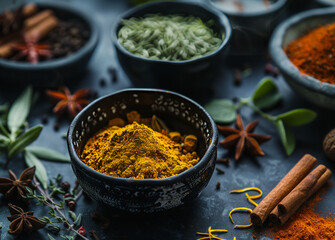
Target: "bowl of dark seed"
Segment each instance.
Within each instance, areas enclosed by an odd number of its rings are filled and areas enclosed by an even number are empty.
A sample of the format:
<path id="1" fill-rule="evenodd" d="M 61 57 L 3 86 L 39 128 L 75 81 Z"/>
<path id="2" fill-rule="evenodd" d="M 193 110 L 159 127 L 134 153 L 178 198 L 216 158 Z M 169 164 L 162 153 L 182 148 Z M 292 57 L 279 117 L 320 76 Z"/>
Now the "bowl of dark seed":
<path id="1" fill-rule="evenodd" d="M 42 87 L 55 87 L 71 79 L 72 80 L 80 74 L 84 72 L 83 70 L 87 64 L 98 42 L 98 34 L 96 26 L 87 14 L 63 4 L 57 3 L 40 3 L 36 4 L 27 4 L 7 11 L 1 14 L 0 27 L 0 79 L 7 85 L 17 86 L 17 84 L 30 84 Z"/>
<path id="2" fill-rule="evenodd" d="M 189 202 L 198 196 L 207 185 L 214 171 L 217 151 L 218 132 L 214 121 L 204 108 L 192 100 L 180 94 L 168 91 L 156 89 L 137 89 L 126 89 L 103 97 L 95 101 L 82 110 L 75 118 L 69 128 L 67 140 L 73 170 L 80 184 L 87 195 L 98 201 L 118 209 L 133 212 L 157 212 L 167 210 Z"/>
<path id="3" fill-rule="evenodd" d="M 187 94 L 196 90 L 202 90 L 210 85 L 210 82 L 221 67 L 223 58 L 228 49 L 228 45 L 231 34 L 231 29 L 230 24 L 227 18 L 224 14 L 201 3 L 177 2 L 154 2 L 136 7 L 118 17 L 112 29 L 112 41 L 117 53 L 119 62 L 123 69 L 135 86 L 144 87 L 157 87 L 182 92 Z"/>

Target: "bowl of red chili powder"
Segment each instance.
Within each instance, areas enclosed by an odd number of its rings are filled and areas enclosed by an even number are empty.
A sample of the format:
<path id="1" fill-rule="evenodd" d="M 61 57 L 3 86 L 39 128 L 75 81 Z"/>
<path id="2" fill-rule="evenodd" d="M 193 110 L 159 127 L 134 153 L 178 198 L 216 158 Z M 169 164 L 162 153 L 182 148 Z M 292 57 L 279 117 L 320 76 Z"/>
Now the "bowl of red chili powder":
<path id="1" fill-rule="evenodd" d="M 317 9 L 304 12 L 293 16 L 278 26 L 271 38 L 269 50 L 274 62 L 278 67 L 283 75 L 285 80 L 296 93 L 306 100 L 314 104 L 324 108 L 335 109 L 335 8 L 326 8 L 324 9 Z"/>
<path id="2" fill-rule="evenodd" d="M 73 170 L 81 186 L 87 195 L 101 203 L 114 208 L 131 212 L 157 212 L 173 208 L 189 202 L 198 196 L 207 185 L 214 171 L 217 152 L 218 135 L 216 125 L 214 121 L 204 108 L 192 100 L 178 93 L 155 89 L 126 89 L 103 97 L 90 104 L 77 115 L 71 124 L 68 133 L 67 142 Z M 165 178 L 152 178 L 138 179 L 105 174 L 94 169 L 85 164 L 80 157 L 84 150 L 85 145 L 93 135 L 108 125 L 110 120 L 118 118 L 123 120 L 129 111 L 139 111 L 143 117 L 155 115 L 159 116 L 171 129 L 196 136 L 198 140 L 196 151 L 200 160 L 192 167 L 178 174 Z M 106 145 L 112 142 L 106 141 Z"/>

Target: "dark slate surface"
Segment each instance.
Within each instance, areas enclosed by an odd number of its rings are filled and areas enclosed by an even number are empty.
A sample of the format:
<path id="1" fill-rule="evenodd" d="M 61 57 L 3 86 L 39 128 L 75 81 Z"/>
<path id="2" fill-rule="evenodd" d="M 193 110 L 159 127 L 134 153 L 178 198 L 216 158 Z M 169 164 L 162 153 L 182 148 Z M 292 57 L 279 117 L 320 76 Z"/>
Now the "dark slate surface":
<path id="1" fill-rule="evenodd" d="M 226 172 L 222 176 L 215 172 L 209 184 L 198 199 L 187 205 L 167 212 L 151 215 L 131 215 L 110 210 L 103 206 L 99 206 L 96 202 L 80 198 L 76 213 L 83 213 L 84 217 L 83 224 L 87 230 L 96 229 L 100 239 L 145 239 L 149 240 L 160 239 L 197 239 L 195 232 L 200 231 L 206 231 L 209 226 L 228 229 L 230 233 L 219 235 L 227 239 L 252 239 L 252 229 L 242 230 L 234 230 L 227 215 L 231 209 L 237 207 L 252 207 L 242 195 L 229 195 L 230 190 L 253 186 L 260 187 L 266 195 L 286 173 L 306 152 L 318 157 L 319 161 L 335 171 L 335 164 L 326 159 L 322 151 L 322 140 L 326 133 L 335 126 L 335 112 L 316 108 L 305 102 L 295 95 L 280 76 L 276 81 L 285 97 L 281 106 L 269 112 L 275 114 L 295 108 L 307 107 L 315 110 L 320 114 L 315 122 L 307 126 L 293 129 L 297 139 L 297 148 L 292 156 L 286 157 L 275 129 L 268 123 L 247 109 L 242 109 L 242 116 L 246 123 L 258 118 L 260 122 L 257 132 L 273 136 L 272 140 L 264 144 L 265 157 L 252 159 L 244 156 L 238 163 L 232 162 L 229 167 L 217 165 Z M 97 49 L 88 67 L 86 76 L 82 79 L 74 79 L 69 87 L 73 90 L 83 87 L 89 87 L 97 90 L 100 96 L 131 86 L 129 81 L 119 69 L 119 79 L 118 83 L 111 83 L 107 68 L 112 67 L 119 67 L 109 38 L 110 27 L 116 15 L 130 7 L 126 1 L 110 0 L 97 0 L 93 1 L 85 0 L 66 0 L 62 1 L 87 11 L 93 16 L 100 27 L 101 39 Z M 223 66 L 223 72 L 219 79 L 213 86 L 214 91 L 210 95 L 211 99 L 222 97 L 231 98 L 235 96 L 245 97 L 249 96 L 259 80 L 264 76 L 264 65 L 266 61 L 264 55 L 255 57 L 230 57 L 228 63 Z M 41 123 L 42 114 L 47 114 L 49 121 L 45 126 L 41 135 L 34 145 L 49 147 L 67 155 L 66 141 L 60 136 L 66 132 L 69 123 L 66 119 L 62 119 L 60 130 L 56 132 L 52 128 L 56 119 L 51 112 L 51 106 L 42 96 L 28 118 L 31 126 Z M 62 172 L 64 179 L 73 183 L 75 178 L 71 168 L 70 164 L 43 162 L 51 178 Z M 244 63 L 250 64 L 253 70 L 251 76 L 244 79 L 242 85 L 238 87 L 234 86 L 232 70 Z M 335 207 L 334 200 L 335 190 L 332 186 L 324 196 L 324 200 L 318 205 L 320 212 L 325 214 L 329 211 L 335 214 Z M 0 197 L 0 224 L 4 226 L 0 231 L 2 239 L 15 239 L 7 233 L 9 223 L 6 218 L 9 213 L 4 200 Z M 5 81 L 0 89 L 0 103 L 10 102 L 18 96 L 22 89 L 7 89 Z M 111 223 L 107 230 L 102 230 L 98 224 L 91 219 L 91 214 L 96 211 L 107 214 Z M 21 156 L 11 161 L 9 167 L 18 175 L 25 167 Z M 45 229 L 28 236 L 23 236 L 18 239 L 47 239 Z M 3 166 L 5 159 L 1 155 L 0 160 L 0 176 L 8 176 Z M 99 82 L 103 77 L 107 83 L 105 87 L 100 87 Z M 12 2 L 8 0 L 1 2 L 1 7 L 8 6 Z M 221 157 L 227 152 L 220 148 L 217 156 Z M 218 181 L 222 183 L 219 191 L 215 190 L 215 186 Z M 39 207 L 35 214 L 42 217 Z M 31 210 L 37 209 L 34 205 L 30 205 Z M 203 104 L 204 99 L 197 98 Z M 54 236 L 57 240 L 61 238 Z"/>

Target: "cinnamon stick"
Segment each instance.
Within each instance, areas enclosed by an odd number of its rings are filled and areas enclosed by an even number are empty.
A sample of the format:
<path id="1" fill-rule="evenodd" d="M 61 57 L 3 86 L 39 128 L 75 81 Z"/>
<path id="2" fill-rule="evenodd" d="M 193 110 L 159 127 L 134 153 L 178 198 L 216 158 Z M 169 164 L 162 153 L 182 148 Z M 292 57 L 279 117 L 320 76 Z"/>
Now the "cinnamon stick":
<path id="1" fill-rule="evenodd" d="M 331 177 L 332 173 L 331 170 L 327 169 L 318 180 L 312 189 L 310 190 L 308 195 L 304 199 L 297 203 L 293 209 L 289 211 L 284 214 L 281 214 L 278 209 L 279 208 L 275 208 L 271 213 L 269 217 L 270 221 L 275 224 L 279 225 L 283 224 L 299 209 L 301 205 L 305 202 L 313 195 L 323 186 L 324 186 Z"/>
<path id="2" fill-rule="evenodd" d="M 29 38 L 30 37 L 37 38 L 37 41 L 41 39 L 47 35 L 51 30 L 58 26 L 59 22 L 59 20 L 54 16 L 49 16 L 37 25 L 31 29 L 25 31 L 24 35 Z"/>
<path id="3" fill-rule="evenodd" d="M 24 22 L 24 28 L 30 28 L 37 24 L 41 22 L 50 16 L 53 15 L 53 11 L 48 9 L 34 15 L 29 18 L 27 18 Z"/>
<path id="4" fill-rule="evenodd" d="M 297 204 L 304 201 L 309 194 L 310 191 L 314 186 L 318 180 L 323 174 L 327 169 L 324 165 L 320 165 L 316 168 L 309 174 L 291 191 L 278 205 L 278 209 L 280 213 L 281 214 L 285 214 L 293 210 Z"/>
<path id="5" fill-rule="evenodd" d="M 58 26 L 59 22 L 59 20 L 54 16 L 50 16 L 47 18 L 42 22 L 41 22 L 30 29 L 29 29 L 22 34 L 26 36 L 26 37 L 31 38 L 36 38 L 36 41 L 38 41 L 44 37 L 53 29 Z M 17 37 L 10 41 L 0 46 L 0 57 L 5 58 L 11 55 L 12 54 L 13 46 L 14 46 L 19 43 L 20 39 Z"/>
<path id="6" fill-rule="evenodd" d="M 24 17 L 28 17 L 32 15 L 37 12 L 37 8 L 38 9 L 36 5 L 37 4 L 31 3 L 26 5 L 25 5 L 22 10 L 22 13 Z"/>
<path id="7" fill-rule="evenodd" d="M 251 214 L 251 221 L 254 225 L 258 226 L 262 225 L 267 218 L 271 212 L 286 195 L 294 189 L 298 184 L 311 170 L 315 165 L 317 161 L 312 155 L 306 154 L 299 161 L 286 175 L 277 185 L 261 202 L 253 211 Z"/>

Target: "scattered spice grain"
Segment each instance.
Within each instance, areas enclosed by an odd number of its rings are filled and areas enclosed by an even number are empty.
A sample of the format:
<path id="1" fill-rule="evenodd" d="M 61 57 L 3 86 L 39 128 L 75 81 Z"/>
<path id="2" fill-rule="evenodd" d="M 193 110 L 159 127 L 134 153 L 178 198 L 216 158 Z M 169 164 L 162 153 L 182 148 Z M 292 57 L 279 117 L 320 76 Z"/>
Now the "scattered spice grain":
<path id="1" fill-rule="evenodd" d="M 216 190 L 220 190 L 221 186 L 221 184 L 222 183 L 218 182 L 216 184 Z"/>
<path id="2" fill-rule="evenodd" d="M 231 158 L 225 158 L 227 157 L 223 158 L 218 158 L 216 161 L 216 163 L 221 163 L 227 166 L 229 166 L 231 160 L 229 159 Z"/>

